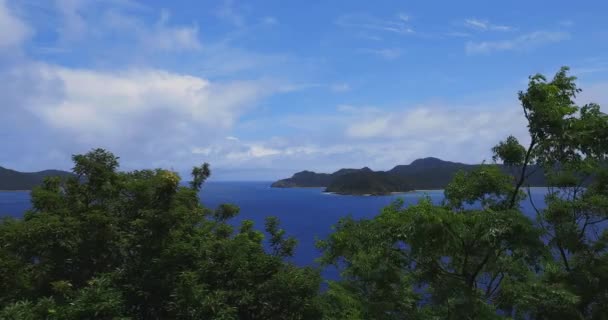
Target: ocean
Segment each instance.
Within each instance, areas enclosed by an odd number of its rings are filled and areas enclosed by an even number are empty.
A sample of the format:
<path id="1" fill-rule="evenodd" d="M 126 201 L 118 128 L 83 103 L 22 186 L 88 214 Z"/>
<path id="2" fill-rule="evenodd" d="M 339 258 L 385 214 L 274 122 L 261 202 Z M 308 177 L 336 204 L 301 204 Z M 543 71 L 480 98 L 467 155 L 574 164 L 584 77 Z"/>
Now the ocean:
<path id="1" fill-rule="evenodd" d="M 298 239 L 298 245 L 292 261 L 299 266 L 313 265 L 316 258 L 320 257 L 320 253 L 315 246 L 315 241 L 326 237 L 340 218 L 349 215 L 355 218 L 367 218 L 372 217 L 379 213 L 382 208 L 401 198 L 406 205 L 416 203 L 421 197 L 428 196 L 435 202 L 439 203 L 443 198 L 443 191 L 439 190 L 420 191 L 382 196 L 352 196 L 336 195 L 324 193 L 322 188 L 294 188 L 288 189 L 270 188 L 271 182 L 209 182 L 204 185 L 200 195 L 203 205 L 209 208 L 214 208 L 223 203 L 231 203 L 239 206 L 241 210 L 239 216 L 232 222 L 238 224 L 241 219 L 249 219 L 253 221 L 259 230 L 263 230 L 265 216 L 275 216 L 280 219 L 282 228 L 286 230 L 287 234 L 294 236 Z M 15 192 L 0 192 L 0 217 L 5 216 L 19 217 L 30 208 L 30 197 L 28 192 L 19 191 Z M 546 189 L 542 188 L 531 188 L 532 198 L 537 206 L 542 205 Z M 337 276 L 335 270 L 330 268 L 323 271 L 325 279 L 331 279 Z M 532 208 L 528 200 L 524 200 L 521 205 L 525 213 L 532 214 Z"/>

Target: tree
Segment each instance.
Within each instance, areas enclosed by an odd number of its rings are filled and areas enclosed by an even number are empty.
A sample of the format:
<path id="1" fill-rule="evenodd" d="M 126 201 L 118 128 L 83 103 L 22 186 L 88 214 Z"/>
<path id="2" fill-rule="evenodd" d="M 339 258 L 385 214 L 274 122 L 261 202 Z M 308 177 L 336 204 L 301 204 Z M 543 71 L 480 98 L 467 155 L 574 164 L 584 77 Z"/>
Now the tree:
<path id="1" fill-rule="evenodd" d="M 103 149 L 96 149 L 84 155 L 74 155 L 74 176 L 67 179 L 50 178 L 32 192 L 33 209 L 26 213 L 23 220 L 6 219 L 0 225 L 0 319 L 315 319 L 319 317 L 316 298 L 320 282 L 319 271 L 309 268 L 300 268 L 284 261 L 294 252 L 296 240 L 286 236 L 276 219 L 269 219 L 266 226 L 270 241 L 265 241 L 265 233 L 255 230 L 252 221 L 243 221 L 237 229 L 228 222 L 240 212 L 237 206 L 226 204 L 214 210 L 201 207 L 198 194 L 210 173 L 208 164 L 193 168 L 190 186 L 183 186 L 177 173 L 161 169 L 118 172 L 118 158 Z"/>
<path id="2" fill-rule="evenodd" d="M 594 103 L 579 108 L 573 101 L 580 90 L 566 68 L 562 68 L 550 81 L 541 75 L 531 76 L 527 91 L 518 93 L 530 134 L 528 147 L 523 147 L 513 135 L 493 148 L 494 160 L 514 169 L 512 176 L 506 175 L 492 165 L 483 165 L 470 172 L 459 172 L 445 190 L 445 202 L 436 206 L 428 199 L 423 199 L 416 205 L 404 208 L 401 201 L 386 208 L 373 219 L 354 220 L 350 218 L 341 220 L 333 234 L 318 244 L 324 254 L 321 260 L 325 265 L 334 265 L 341 270 L 342 280 L 331 283 L 322 298 L 326 319 L 335 319 L 344 314 L 352 314 L 359 318 L 388 319 L 489 319 L 506 317 L 520 319 L 602 319 L 608 312 L 608 233 L 606 229 L 608 218 L 608 118 Z M 549 183 L 545 208 L 535 208 L 536 220 L 523 214 L 519 205 L 524 198 L 527 179 L 538 168 L 543 169 Z"/>

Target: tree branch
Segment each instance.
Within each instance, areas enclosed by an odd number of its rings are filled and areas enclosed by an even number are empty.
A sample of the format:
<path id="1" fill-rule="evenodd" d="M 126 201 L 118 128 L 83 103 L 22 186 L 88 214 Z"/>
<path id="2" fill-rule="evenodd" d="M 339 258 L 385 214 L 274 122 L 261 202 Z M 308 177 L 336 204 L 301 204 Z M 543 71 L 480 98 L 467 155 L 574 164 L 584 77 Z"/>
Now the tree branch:
<path id="1" fill-rule="evenodd" d="M 524 159 L 524 163 L 522 169 L 519 180 L 517 183 L 510 200 L 509 207 L 507 208 L 512 209 L 515 205 L 515 203 L 517 199 L 517 196 L 521 187 L 525 181 L 526 179 L 526 171 L 529 164 L 531 155 L 534 147 L 536 144 L 535 138 L 533 136 L 532 138 Z"/>

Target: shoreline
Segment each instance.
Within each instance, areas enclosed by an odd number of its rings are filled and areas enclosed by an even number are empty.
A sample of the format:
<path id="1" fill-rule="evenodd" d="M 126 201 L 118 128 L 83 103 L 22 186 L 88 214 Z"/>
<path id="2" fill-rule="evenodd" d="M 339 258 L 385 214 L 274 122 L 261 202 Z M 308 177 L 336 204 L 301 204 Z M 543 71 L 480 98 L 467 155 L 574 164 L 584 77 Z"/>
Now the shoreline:
<path id="1" fill-rule="evenodd" d="M 316 189 L 327 188 L 325 187 L 275 187 L 271 186 L 268 188 L 281 189 Z"/>

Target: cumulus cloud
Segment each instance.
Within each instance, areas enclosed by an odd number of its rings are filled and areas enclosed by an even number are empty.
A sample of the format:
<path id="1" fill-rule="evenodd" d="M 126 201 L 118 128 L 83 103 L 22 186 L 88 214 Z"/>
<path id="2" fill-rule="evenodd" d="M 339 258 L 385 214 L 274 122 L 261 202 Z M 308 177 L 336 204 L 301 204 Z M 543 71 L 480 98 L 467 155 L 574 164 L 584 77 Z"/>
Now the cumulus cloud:
<path id="1" fill-rule="evenodd" d="M 68 0 L 12 7 L 13 2 L 0 0 L 0 58 L 0 112 L 0 133 L 3 152 L 0 156 L 0 164 L 22 170 L 69 167 L 70 154 L 85 152 L 94 147 L 106 148 L 120 155 L 126 169 L 156 166 L 186 168 L 211 154 L 213 150 L 201 148 L 191 153 L 191 146 L 201 141 L 224 143 L 238 143 L 231 131 L 242 116 L 253 110 L 264 97 L 282 92 L 282 87 L 290 82 L 284 80 L 279 83 L 271 78 L 249 73 L 245 80 L 225 74 L 240 70 L 257 68 L 262 57 L 245 50 L 238 51 L 222 41 L 203 45 L 199 39 L 199 29 L 195 23 L 174 22 L 168 10 L 153 11 L 139 3 L 128 0 L 96 1 Z M 25 50 L 25 41 L 38 29 L 57 33 L 57 38 L 32 45 Z M 196 58 L 215 65 L 231 65 L 233 69 L 219 72 L 207 72 L 202 64 L 174 60 Z M 273 150 L 263 147 L 251 149 L 250 156 L 265 157 Z M 54 62 L 44 61 L 47 54 L 60 54 Z M 175 65 L 189 65 L 188 72 Z M 223 56 L 221 61 L 206 58 Z M 6 47 L 11 54 L 7 55 L 2 52 Z M 23 13 L 23 20 L 19 19 L 17 13 Z M 42 15 L 49 20 L 39 20 Z"/>
<path id="2" fill-rule="evenodd" d="M 523 142 L 527 141 L 527 132 L 524 117 L 516 101 L 502 101 L 489 108 L 476 105 L 461 105 L 452 103 L 415 105 L 392 111 L 382 110 L 372 107 L 340 106 L 341 117 L 334 124 L 342 130 L 343 140 L 332 142 L 331 148 L 348 147 L 349 152 L 338 158 L 351 166 L 367 165 L 384 170 L 398 164 L 405 164 L 421 157 L 434 156 L 449 160 L 475 163 L 489 159 L 491 147 L 512 133 Z"/>
<path id="3" fill-rule="evenodd" d="M 0 56 L 0 102 L 0 133 L 3 152 L 0 156 L 0 164 L 22 170 L 34 170 L 50 168 L 68 168 L 71 154 L 85 152 L 94 147 L 107 148 L 122 157 L 123 169 L 147 167 L 174 167 L 181 170 L 201 161 L 209 161 L 220 166 L 235 163 L 246 165 L 249 160 L 265 160 L 282 155 L 302 153 L 305 149 L 239 140 L 233 136 L 235 126 L 243 116 L 255 110 L 261 100 L 270 95 L 320 87 L 328 90 L 345 91 L 349 85 L 316 84 L 300 86 L 294 85 L 287 79 L 278 80 L 249 72 L 243 81 L 235 72 L 257 68 L 263 59 L 276 65 L 282 57 L 263 57 L 249 51 L 232 48 L 225 42 L 202 45 L 199 41 L 197 25 L 174 24 L 168 11 L 161 11 L 157 14 L 123 0 L 96 2 L 66 0 L 34 7 L 54 16 L 49 23 L 33 19 L 42 12 L 30 12 L 32 27 L 19 20 L 4 0 L 0 0 L 0 27 L 9 26 L 14 32 L 9 40 L 1 39 L 14 50 L 23 48 L 23 43 L 35 29 L 48 27 L 59 34 L 56 42 L 43 43 L 49 50 L 34 45 L 31 49 L 40 54 L 61 53 L 60 62 L 43 62 L 44 58 L 25 55 L 7 60 Z M 189 72 L 177 71 L 172 61 L 186 57 L 204 59 L 204 63 L 183 62 Z M 223 69 L 209 72 L 207 64 Z M 149 55 L 154 51 L 164 51 L 158 55 Z M 76 58 L 78 63 L 70 63 L 70 57 Z M 125 60 L 125 52 L 134 58 Z M 222 57 L 216 61 L 208 57 Z M 222 65 L 231 66 L 228 71 Z"/>
<path id="4" fill-rule="evenodd" d="M 349 137 L 365 139 L 374 138 L 399 138 L 433 140 L 449 140 L 453 142 L 473 141 L 481 136 L 501 134 L 496 131 L 508 131 L 524 127 L 523 117 L 520 111 L 512 108 L 485 110 L 474 107 L 455 107 L 447 108 L 439 106 L 419 106 L 403 112 L 394 112 L 371 117 L 367 116 L 364 120 L 357 121 L 346 128 L 346 133 Z"/>
<path id="5" fill-rule="evenodd" d="M 98 71 L 83 69 L 72 69 L 58 66 L 42 64 L 33 64 L 30 68 L 39 68 L 40 80 L 47 82 L 56 82 L 58 91 L 47 97 L 41 96 L 32 101 L 28 108 L 53 127 L 68 130 L 86 137 L 100 135 L 111 136 L 116 135 L 123 136 L 125 131 L 142 130 L 147 134 L 155 130 L 154 123 L 137 123 L 155 113 L 163 116 L 159 121 L 173 119 L 176 126 L 187 123 L 215 128 L 229 128 L 246 107 L 269 92 L 269 88 L 258 82 L 237 81 L 226 83 L 213 83 L 206 79 L 194 76 L 153 69 L 135 69 L 123 71 Z"/>
<path id="6" fill-rule="evenodd" d="M 566 40 L 570 37 L 568 33 L 562 32 L 537 31 L 519 36 L 519 37 L 512 39 L 494 41 L 472 42 L 474 41 L 467 42 L 465 49 L 468 54 L 485 54 L 497 51 L 524 51 L 533 49 L 541 46 Z"/>
<path id="7" fill-rule="evenodd" d="M 398 164 L 406 164 L 420 157 L 435 156 L 448 160 L 477 163 L 491 158 L 491 147 L 510 134 L 517 136 L 524 144 L 527 140 L 525 119 L 516 101 L 498 101 L 491 107 L 482 107 L 476 104 L 437 103 L 407 106 L 391 110 L 370 106 L 339 105 L 333 114 L 314 114 L 272 119 L 259 125 L 263 127 L 279 123 L 283 125 L 280 129 L 296 129 L 300 132 L 309 128 L 316 128 L 304 134 L 282 135 L 280 139 L 259 140 L 201 147 L 210 158 L 216 157 L 222 165 L 237 167 L 275 168 L 279 172 L 292 167 L 291 172 L 306 169 L 328 172 L 344 167 L 358 167 L 369 166 L 378 170 L 387 170 Z M 225 159 L 227 154 L 231 154 L 230 159 Z"/>
<path id="8" fill-rule="evenodd" d="M 6 84 L 0 91 L 0 108 L 9 115 L 0 118 L 1 134 L 9 140 L 3 140 L 3 149 L 9 154 L 27 153 L 36 156 L 36 168 L 51 166 L 65 168 L 70 154 L 84 152 L 94 147 L 104 147 L 124 157 L 126 168 L 157 166 L 188 166 L 199 161 L 189 149 L 193 141 L 213 141 L 222 140 L 242 115 L 251 110 L 259 100 L 276 91 L 271 83 L 263 81 L 214 81 L 196 76 L 149 68 L 120 70 L 107 70 L 78 69 L 36 62 L 31 62 L 0 71 L 0 80 Z M 63 162 L 58 164 L 55 159 L 48 158 L 53 154 L 63 154 Z M 28 164 L 19 156 L 19 169 Z M 252 152 L 257 156 L 268 151 L 257 149 Z M 2 162 L 7 166 L 12 162 L 8 159 Z"/>
<path id="9" fill-rule="evenodd" d="M 229 167 L 246 165 L 253 166 L 276 166 L 277 161 L 285 161 L 295 163 L 302 161 L 318 160 L 328 156 L 339 154 L 347 154 L 353 150 L 353 146 L 343 145 L 321 145 L 318 143 L 307 143 L 303 144 L 287 139 L 272 139 L 265 141 L 248 141 L 234 140 L 227 143 L 218 142 L 204 147 L 191 147 L 192 154 L 208 156 L 219 160 L 223 166 Z"/>

